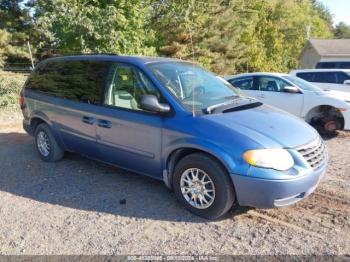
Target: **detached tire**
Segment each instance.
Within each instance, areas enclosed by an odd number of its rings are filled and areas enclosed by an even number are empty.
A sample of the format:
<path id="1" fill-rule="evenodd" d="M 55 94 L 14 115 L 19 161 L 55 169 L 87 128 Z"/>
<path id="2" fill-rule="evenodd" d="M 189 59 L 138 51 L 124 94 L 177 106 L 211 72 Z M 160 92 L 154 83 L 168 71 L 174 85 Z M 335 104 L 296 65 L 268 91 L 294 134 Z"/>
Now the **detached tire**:
<path id="1" fill-rule="evenodd" d="M 187 209 L 191 212 L 201 217 L 208 219 L 216 219 L 224 215 L 232 206 L 235 200 L 235 194 L 233 184 L 226 171 L 218 161 L 205 154 L 200 153 L 196 153 L 187 156 L 180 160 L 176 166 L 174 171 L 173 184 L 174 192 L 179 202 Z"/>
<path id="2" fill-rule="evenodd" d="M 41 159 L 47 162 L 54 162 L 59 160 L 63 157 L 64 153 L 63 149 L 60 147 L 52 133 L 52 132 L 47 124 L 43 123 L 39 125 L 38 125 L 35 131 L 35 137 L 36 147 L 38 152 Z"/>

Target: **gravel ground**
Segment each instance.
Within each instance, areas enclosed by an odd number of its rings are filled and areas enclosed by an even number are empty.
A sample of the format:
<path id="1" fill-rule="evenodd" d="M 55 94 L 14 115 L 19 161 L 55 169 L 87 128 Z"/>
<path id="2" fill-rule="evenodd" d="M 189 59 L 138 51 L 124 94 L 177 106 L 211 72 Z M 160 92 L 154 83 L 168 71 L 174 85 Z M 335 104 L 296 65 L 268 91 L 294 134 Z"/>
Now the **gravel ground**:
<path id="1" fill-rule="evenodd" d="M 174 195 L 160 182 L 81 157 L 75 154 L 66 154 L 65 158 L 57 163 L 46 163 L 40 160 L 34 148 L 34 140 L 22 130 L 19 116 L 0 116 L 0 225 L 0 254 L 173 254 L 231 254 L 350 254 L 350 192 L 349 188 L 350 174 L 350 133 L 342 132 L 335 138 L 326 140 L 330 155 L 330 165 L 327 173 L 314 194 L 293 206 L 281 209 L 265 210 L 240 208 L 229 213 L 224 219 L 210 222 L 194 216 L 182 208 L 175 199 Z"/>

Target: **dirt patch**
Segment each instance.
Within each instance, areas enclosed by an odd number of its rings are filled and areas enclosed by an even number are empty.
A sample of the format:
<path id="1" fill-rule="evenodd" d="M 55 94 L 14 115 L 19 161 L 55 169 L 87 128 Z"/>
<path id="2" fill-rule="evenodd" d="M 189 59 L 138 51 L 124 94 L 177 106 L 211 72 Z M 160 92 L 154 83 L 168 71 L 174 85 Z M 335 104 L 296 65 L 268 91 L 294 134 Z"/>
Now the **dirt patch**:
<path id="1" fill-rule="evenodd" d="M 33 138 L 23 132 L 19 118 L 15 117 L 0 126 L 0 254 L 201 254 L 350 254 L 350 192 L 349 188 L 350 174 L 350 133 L 342 132 L 336 137 L 326 141 L 330 155 L 330 163 L 328 171 L 315 193 L 303 201 L 287 208 L 266 210 L 239 208 L 231 212 L 223 220 L 210 222 L 199 218 L 186 211 L 177 203 L 173 194 L 160 182 L 144 177 L 72 154 L 67 154 L 63 160 L 56 163 L 45 163 L 39 159 L 35 150 Z"/>

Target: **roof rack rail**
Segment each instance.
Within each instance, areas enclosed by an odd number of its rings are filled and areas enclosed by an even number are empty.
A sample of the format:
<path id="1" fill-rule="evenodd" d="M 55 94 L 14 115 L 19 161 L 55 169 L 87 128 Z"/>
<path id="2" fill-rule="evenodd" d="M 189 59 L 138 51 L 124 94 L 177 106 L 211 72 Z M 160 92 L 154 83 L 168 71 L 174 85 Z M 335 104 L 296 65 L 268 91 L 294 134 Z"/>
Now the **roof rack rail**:
<path id="1" fill-rule="evenodd" d="M 109 56 L 119 56 L 118 54 L 114 53 L 76 53 L 72 54 L 54 54 L 47 58 L 58 58 L 63 57 L 80 56 L 92 56 L 97 55 L 95 56 L 99 55 L 104 56 L 102 55 Z"/>

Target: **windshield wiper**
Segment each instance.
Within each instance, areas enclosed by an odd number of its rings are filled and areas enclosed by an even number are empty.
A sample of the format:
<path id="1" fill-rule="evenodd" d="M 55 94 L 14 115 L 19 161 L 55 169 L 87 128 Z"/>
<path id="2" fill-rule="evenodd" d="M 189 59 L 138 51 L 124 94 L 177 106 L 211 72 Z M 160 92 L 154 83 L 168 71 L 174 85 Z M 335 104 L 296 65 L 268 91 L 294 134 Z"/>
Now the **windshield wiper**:
<path id="1" fill-rule="evenodd" d="M 207 107 L 204 111 L 208 114 L 212 114 L 214 112 L 218 109 L 221 108 L 223 109 L 222 112 L 228 112 L 231 108 L 231 112 L 233 108 L 239 108 L 244 109 L 247 105 L 251 105 L 254 104 L 253 107 L 259 106 L 263 104 L 262 103 L 257 101 L 256 99 L 248 97 L 243 97 L 237 96 L 236 99 L 221 103 Z M 244 100 L 243 101 L 249 100 L 246 102 L 238 102 L 240 101 Z M 234 104 L 233 106 L 230 104 Z"/>
<path id="2" fill-rule="evenodd" d="M 221 107 L 228 105 L 232 103 L 234 103 L 234 101 L 232 100 L 230 101 L 225 102 L 210 106 L 206 108 L 205 107 L 205 112 L 208 114 L 212 114 L 213 111 L 218 108 Z"/>

